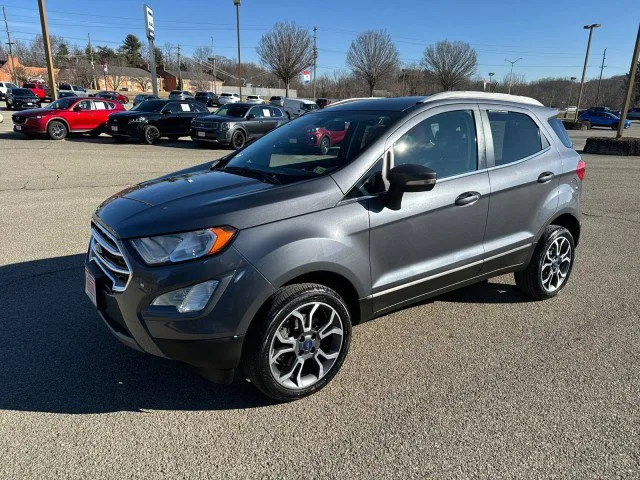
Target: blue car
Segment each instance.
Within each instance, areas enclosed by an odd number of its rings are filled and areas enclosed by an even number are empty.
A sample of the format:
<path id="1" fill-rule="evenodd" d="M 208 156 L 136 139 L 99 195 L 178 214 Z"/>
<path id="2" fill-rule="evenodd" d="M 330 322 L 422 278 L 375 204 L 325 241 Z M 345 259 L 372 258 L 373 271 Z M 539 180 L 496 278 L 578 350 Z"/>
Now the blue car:
<path id="1" fill-rule="evenodd" d="M 579 119 L 582 121 L 589 122 L 593 126 L 598 126 L 609 127 L 613 129 L 617 129 L 620 121 L 620 117 L 612 113 L 608 112 L 591 112 L 587 111 L 580 115 Z M 624 128 L 629 128 L 631 125 L 631 121 L 627 119 L 624 123 Z"/>

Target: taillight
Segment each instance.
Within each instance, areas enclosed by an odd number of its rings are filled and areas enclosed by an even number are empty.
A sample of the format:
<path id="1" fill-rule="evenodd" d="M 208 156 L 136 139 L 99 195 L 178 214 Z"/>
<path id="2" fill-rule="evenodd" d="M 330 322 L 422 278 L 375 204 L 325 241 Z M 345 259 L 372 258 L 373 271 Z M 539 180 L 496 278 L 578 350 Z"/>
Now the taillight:
<path id="1" fill-rule="evenodd" d="M 576 168 L 576 176 L 577 174 L 579 180 L 582 181 L 584 178 L 586 171 L 586 165 L 584 161 L 583 160 L 579 160 L 579 161 Z"/>

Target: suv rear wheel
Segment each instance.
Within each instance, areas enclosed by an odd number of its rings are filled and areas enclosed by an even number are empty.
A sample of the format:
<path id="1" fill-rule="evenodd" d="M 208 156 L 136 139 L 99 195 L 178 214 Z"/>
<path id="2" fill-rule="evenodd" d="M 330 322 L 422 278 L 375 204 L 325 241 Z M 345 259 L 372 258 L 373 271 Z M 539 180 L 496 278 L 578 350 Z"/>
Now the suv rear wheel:
<path id="1" fill-rule="evenodd" d="M 524 293 L 536 299 L 546 299 L 555 296 L 567 283 L 571 272 L 574 260 L 575 242 L 572 235 L 565 227 L 550 225 L 546 229 L 537 246 L 529 263 L 525 269 L 514 273 L 517 287 Z"/>
<path id="2" fill-rule="evenodd" d="M 280 401 L 290 401 L 312 394 L 327 385 L 340 369 L 349 349 L 351 334 L 351 319 L 345 301 L 334 291 L 320 284 L 296 284 L 281 288 L 275 293 L 267 306 L 265 313 L 248 335 L 243 356 L 243 369 L 248 379 L 266 395 Z"/>

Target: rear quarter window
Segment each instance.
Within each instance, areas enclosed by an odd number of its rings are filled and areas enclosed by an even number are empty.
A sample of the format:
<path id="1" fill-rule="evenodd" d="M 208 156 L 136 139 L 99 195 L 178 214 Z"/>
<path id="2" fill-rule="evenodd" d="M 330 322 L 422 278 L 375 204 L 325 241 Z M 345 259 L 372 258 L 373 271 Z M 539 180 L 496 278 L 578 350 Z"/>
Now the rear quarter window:
<path id="1" fill-rule="evenodd" d="M 549 144 L 536 123 L 529 115 L 517 112 L 502 110 L 487 110 L 493 141 L 495 166 L 505 165 L 528 157 L 546 148 Z"/>
<path id="2" fill-rule="evenodd" d="M 566 130 L 562 121 L 555 117 L 549 117 L 548 121 L 554 132 L 558 137 L 564 146 L 568 148 L 573 148 L 572 142 Z"/>

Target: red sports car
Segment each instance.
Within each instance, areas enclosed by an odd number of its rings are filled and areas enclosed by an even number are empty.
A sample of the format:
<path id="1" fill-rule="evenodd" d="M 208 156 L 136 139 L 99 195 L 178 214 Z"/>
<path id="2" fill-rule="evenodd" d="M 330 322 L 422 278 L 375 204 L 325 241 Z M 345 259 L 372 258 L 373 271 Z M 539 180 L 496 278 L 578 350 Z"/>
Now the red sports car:
<path id="1" fill-rule="evenodd" d="M 321 154 L 326 155 L 331 147 L 339 145 L 344 138 L 349 126 L 347 122 L 341 121 L 333 121 L 321 127 L 314 127 L 308 130 L 309 135 L 307 139 L 307 143 L 315 147 L 319 148 Z"/>
<path id="2" fill-rule="evenodd" d="M 66 97 L 53 102 L 44 108 L 25 110 L 11 116 L 14 124 L 14 131 L 22 133 L 28 136 L 34 136 L 40 134 L 45 134 L 53 140 L 62 140 L 71 132 L 88 133 L 92 136 L 99 136 L 109 116 L 113 113 L 123 111 L 124 107 L 119 102 L 96 98 L 86 98 Z"/>

